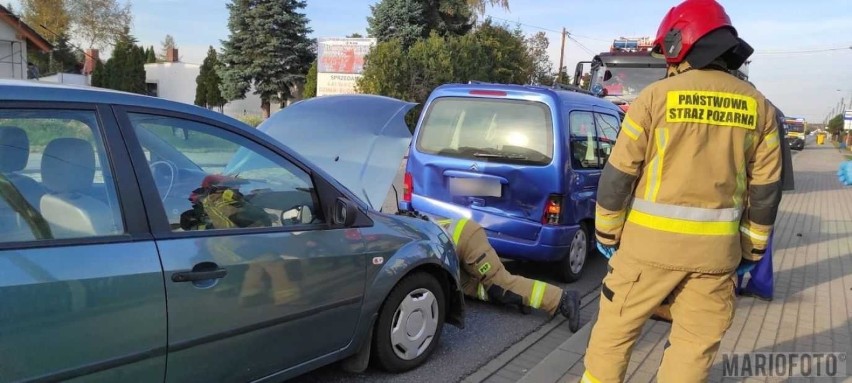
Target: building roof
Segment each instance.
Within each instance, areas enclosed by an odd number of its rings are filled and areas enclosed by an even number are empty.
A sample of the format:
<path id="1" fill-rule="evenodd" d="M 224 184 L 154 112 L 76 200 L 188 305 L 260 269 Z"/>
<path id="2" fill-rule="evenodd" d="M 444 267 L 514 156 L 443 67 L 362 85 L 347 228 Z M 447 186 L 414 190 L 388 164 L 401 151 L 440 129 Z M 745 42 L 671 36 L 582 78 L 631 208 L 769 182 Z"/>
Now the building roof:
<path id="1" fill-rule="evenodd" d="M 0 4 L 0 20 L 8 24 L 12 27 L 17 30 L 17 32 L 43 52 L 51 51 L 53 48 L 52 44 L 5 7 Z"/>

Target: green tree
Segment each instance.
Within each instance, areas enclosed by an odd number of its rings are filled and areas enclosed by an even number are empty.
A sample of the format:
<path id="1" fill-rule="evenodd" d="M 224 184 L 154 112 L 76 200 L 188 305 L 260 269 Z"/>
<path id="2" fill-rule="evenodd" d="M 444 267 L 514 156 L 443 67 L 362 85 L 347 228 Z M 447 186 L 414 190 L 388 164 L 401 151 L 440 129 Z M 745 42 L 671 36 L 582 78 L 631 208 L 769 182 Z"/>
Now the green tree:
<path id="1" fill-rule="evenodd" d="M 98 71 L 99 67 L 103 66 L 103 72 L 92 77 L 100 77 L 97 82 L 93 79 L 93 85 L 116 90 L 142 94 L 146 94 L 146 88 L 144 64 L 146 60 L 144 48 L 135 44 L 136 40 L 129 32 L 129 28 L 125 28 L 122 34 L 117 41 L 110 58 L 104 65 L 97 65 L 95 70 Z"/>
<path id="2" fill-rule="evenodd" d="M 568 71 L 566 66 L 563 66 L 562 70 L 558 72 L 552 73 L 552 83 L 558 82 L 564 85 L 571 85 L 571 78 Z"/>
<path id="3" fill-rule="evenodd" d="M 346 37 L 348 38 L 363 38 L 363 34 L 362 36 L 361 34 L 356 32 L 356 33 L 351 34 Z"/>
<path id="4" fill-rule="evenodd" d="M 472 64 L 479 68 L 479 76 L 490 82 L 520 84 L 526 84 L 534 71 L 533 60 L 526 47 L 523 34 L 519 29 L 509 30 L 508 26 L 493 24 L 490 19 L 486 19 L 484 23 L 478 27 L 474 35 L 476 44 L 485 54 L 485 58 Z"/>
<path id="5" fill-rule="evenodd" d="M 166 61 L 168 51 L 171 49 L 176 48 L 176 43 L 173 37 L 169 34 L 167 34 L 164 39 L 161 43 L 161 49 L 160 54 L 156 57 L 160 62 Z"/>
<path id="6" fill-rule="evenodd" d="M 228 25 L 230 33 L 228 40 L 223 42 L 223 50 L 221 60 L 223 64 L 220 74 L 222 78 L 222 94 L 229 100 L 243 98 L 252 85 L 261 99 L 261 107 L 264 117 L 269 117 L 271 101 L 278 101 L 283 105 L 293 97 L 293 90 L 304 83 L 310 66 L 316 57 L 313 47 L 314 41 L 307 36 L 313 31 L 308 26 L 308 19 L 302 11 L 306 6 L 306 0 L 232 0 L 228 7 L 230 13 Z"/>
<path id="7" fill-rule="evenodd" d="M 829 121 L 827 129 L 831 135 L 837 135 L 841 133 L 844 125 L 843 114 L 839 114 L 834 117 Z"/>
<path id="8" fill-rule="evenodd" d="M 419 40 L 407 49 L 399 38 L 377 44 L 367 56 L 363 77 L 358 82 L 358 90 L 364 93 L 379 94 L 420 103 L 424 102 L 434 88 L 444 83 L 477 80 L 489 82 L 522 84 L 527 83 L 533 71 L 533 61 L 525 44 L 523 35 L 518 31 L 511 31 L 505 26 L 493 24 L 488 20 L 474 32 L 463 36 L 440 36 L 436 32 L 426 39 Z"/>
<path id="9" fill-rule="evenodd" d="M 68 36 L 63 34 L 58 37 L 54 43 L 54 49 L 47 53 L 34 49 L 28 50 L 27 54 L 29 63 L 35 64 L 38 67 L 40 75 L 45 76 L 57 73 L 79 73 L 83 62 L 76 52 L 75 48 L 70 45 Z"/>
<path id="10" fill-rule="evenodd" d="M 23 11 L 23 20 L 30 26 L 54 45 L 54 51 L 45 53 L 33 48 L 27 51 L 28 62 L 36 65 L 42 75 L 48 75 L 52 73 L 74 72 L 79 62 L 69 43 L 68 37 L 70 18 L 65 0 L 22 0 L 21 4 Z"/>
<path id="11" fill-rule="evenodd" d="M 129 0 L 122 5 L 118 0 L 67 0 L 68 9 L 73 35 L 83 41 L 87 48 L 98 48 L 102 49 L 116 42 L 122 37 L 125 28 L 132 23 L 132 15 Z"/>
<path id="12" fill-rule="evenodd" d="M 392 39 L 399 39 L 405 49 L 412 45 L 418 40 L 426 38 L 433 32 L 437 32 L 440 36 L 459 35 L 464 35 L 472 29 L 475 19 L 470 6 L 463 0 L 381 0 L 378 4 L 371 6 L 371 14 L 368 18 L 368 34 L 382 42 L 388 41 Z"/>
<path id="13" fill-rule="evenodd" d="M 69 42 L 69 37 L 63 33 L 56 40 L 53 51 L 49 53 L 52 57 L 49 66 L 49 72 L 56 73 L 79 73 L 82 65 L 82 62 L 80 58 L 76 53 L 76 49 Z"/>
<path id="14" fill-rule="evenodd" d="M 509 4 L 508 0 L 466 0 L 468 5 L 475 11 L 480 14 L 484 14 L 487 6 L 495 6 L 503 8 L 506 10 L 509 10 Z"/>
<path id="15" fill-rule="evenodd" d="M 316 97 L 317 93 L 318 77 L 318 62 L 316 59 L 312 64 L 307 74 L 304 88 L 303 93 L 303 98 L 306 99 Z"/>
<path id="16" fill-rule="evenodd" d="M 226 102 L 220 91 L 221 79 L 218 74 L 220 64 L 216 50 L 210 45 L 207 55 L 200 68 L 200 72 L 196 80 L 196 89 L 195 104 L 207 108 L 211 108 L 215 107 L 221 109 Z"/>
<path id="17" fill-rule="evenodd" d="M 407 100 L 412 100 L 407 92 L 411 90 L 407 86 L 411 77 L 409 73 L 410 67 L 406 52 L 400 39 L 392 39 L 387 41 L 379 43 L 371 49 L 367 56 L 362 76 L 356 83 L 357 90 L 362 93 L 377 94 Z"/>
<path id="18" fill-rule="evenodd" d="M 526 45 L 533 63 L 533 73 L 531 77 L 531 83 L 549 86 L 554 82 L 553 69 L 554 69 L 548 52 L 549 44 L 549 40 L 545 32 L 539 32 L 526 39 Z"/>
<path id="19" fill-rule="evenodd" d="M 92 77 L 91 82 L 92 86 L 97 87 L 106 88 L 107 76 L 105 64 L 99 58 L 95 65 L 95 67 L 92 73 Z"/>
<path id="20" fill-rule="evenodd" d="M 21 5 L 23 9 L 23 20 L 37 32 L 51 42 L 56 43 L 60 37 L 65 36 L 69 31 L 70 18 L 66 0 L 21 0 Z"/>
<path id="21" fill-rule="evenodd" d="M 146 58 L 146 63 L 154 63 L 158 62 L 155 50 L 153 46 L 154 45 L 150 46 L 145 50 Z"/>

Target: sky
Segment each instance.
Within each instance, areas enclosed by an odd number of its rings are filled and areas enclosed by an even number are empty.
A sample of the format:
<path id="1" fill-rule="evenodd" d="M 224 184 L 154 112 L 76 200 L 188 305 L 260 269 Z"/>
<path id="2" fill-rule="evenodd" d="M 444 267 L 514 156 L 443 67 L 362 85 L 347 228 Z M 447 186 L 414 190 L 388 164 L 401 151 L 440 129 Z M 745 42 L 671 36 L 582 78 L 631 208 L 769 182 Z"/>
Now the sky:
<path id="1" fill-rule="evenodd" d="M 804 117 L 813 122 L 821 122 L 843 100 L 852 109 L 852 33 L 852 0 L 719 0 L 725 7 L 740 35 L 756 49 L 749 71 L 750 80 L 787 115 Z M 496 21 L 517 24 L 528 34 L 545 31 L 550 40 L 550 55 L 555 69 L 559 62 L 560 32 L 564 26 L 573 37 L 566 42 L 565 63 L 571 74 L 577 62 L 591 59 L 593 53 L 607 51 L 614 38 L 652 36 L 668 9 L 679 2 L 674 0 L 510 0 L 510 10 L 490 8 L 485 13 Z M 167 33 L 175 38 L 182 62 L 201 63 L 209 46 L 220 48 L 222 40 L 228 37 L 226 0 L 132 0 L 133 21 L 132 32 L 143 45 L 158 48 Z M 365 34 L 370 7 L 379 0 L 309 0 L 305 10 L 315 37 L 342 37 L 355 32 Z M 847 48 L 842 50 L 822 51 L 833 48 Z"/>

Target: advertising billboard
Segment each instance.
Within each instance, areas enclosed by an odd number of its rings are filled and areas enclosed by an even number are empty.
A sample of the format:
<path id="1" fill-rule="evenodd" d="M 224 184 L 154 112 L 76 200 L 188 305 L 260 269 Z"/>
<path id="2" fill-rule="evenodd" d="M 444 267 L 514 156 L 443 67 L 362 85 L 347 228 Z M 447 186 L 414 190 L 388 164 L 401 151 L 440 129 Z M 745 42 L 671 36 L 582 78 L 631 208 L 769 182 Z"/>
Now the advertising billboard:
<path id="1" fill-rule="evenodd" d="M 317 43 L 318 67 L 317 90 L 317 96 L 355 93 L 355 83 L 362 75 L 365 57 L 376 43 L 376 39 L 372 38 L 318 38 Z"/>
<path id="2" fill-rule="evenodd" d="M 852 110 L 846 110 L 844 114 L 844 130 L 852 130 Z"/>

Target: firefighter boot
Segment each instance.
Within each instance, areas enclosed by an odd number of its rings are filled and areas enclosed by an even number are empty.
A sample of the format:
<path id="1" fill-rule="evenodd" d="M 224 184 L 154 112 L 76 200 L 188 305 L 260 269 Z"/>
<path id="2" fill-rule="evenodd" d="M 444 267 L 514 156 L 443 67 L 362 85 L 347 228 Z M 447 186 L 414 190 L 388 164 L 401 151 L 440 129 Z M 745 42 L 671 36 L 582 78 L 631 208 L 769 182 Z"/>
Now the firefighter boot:
<path id="1" fill-rule="evenodd" d="M 580 300 L 579 295 L 576 291 L 570 290 L 564 290 L 561 299 L 559 307 L 559 312 L 568 319 L 569 329 L 573 332 L 577 332 L 579 328 L 580 306 Z"/>

